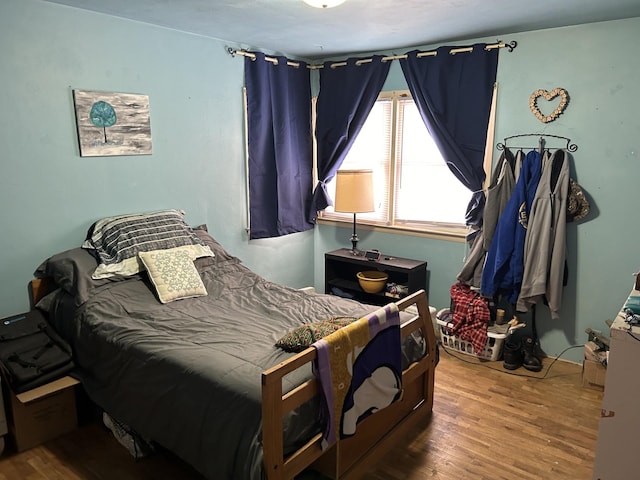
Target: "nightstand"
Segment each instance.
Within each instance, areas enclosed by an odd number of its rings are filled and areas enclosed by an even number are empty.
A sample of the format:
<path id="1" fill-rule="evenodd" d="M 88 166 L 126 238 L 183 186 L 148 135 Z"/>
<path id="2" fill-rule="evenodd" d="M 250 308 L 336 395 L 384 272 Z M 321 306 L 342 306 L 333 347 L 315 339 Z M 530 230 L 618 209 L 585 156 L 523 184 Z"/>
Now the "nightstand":
<path id="1" fill-rule="evenodd" d="M 369 260 L 361 255 L 354 255 L 350 249 L 339 249 L 325 254 L 325 293 L 335 294 L 352 298 L 362 302 L 377 305 L 384 305 L 421 289 L 427 290 L 427 262 L 423 261 L 381 254 L 379 260 Z M 406 287 L 406 293 L 400 296 L 387 293 L 384 288 L 380 293 L 367 293 L 360 287 L 356 274 L 368 270 L 376 270 L 384 272 L 388 275 L 387 283 L 394 283 Z"/>

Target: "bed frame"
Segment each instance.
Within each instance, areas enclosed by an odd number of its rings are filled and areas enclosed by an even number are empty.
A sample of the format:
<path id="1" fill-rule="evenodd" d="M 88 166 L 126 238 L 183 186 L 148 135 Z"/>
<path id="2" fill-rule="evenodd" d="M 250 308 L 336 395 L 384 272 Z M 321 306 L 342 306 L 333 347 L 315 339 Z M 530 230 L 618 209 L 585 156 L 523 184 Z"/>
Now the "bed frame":
<path id="1" fill-rule="evenodd" d="M 315 348 L 310 348 L 264 372 L 262 378 L 263 460 L 268 480 L 287 480 L 310 467 L 333 479 L 354 479 L 359 478 L 414 427 L 425 423 L 431 414 L 433 403 L 434 371 L 436 364 L 436 337 L 430 317 L 426 292 L 421 290 L 395 303 L 401 311 L 415 304 L 416 310 L 411 319 L 403 323 L 401 329 L 403 338 L 418 330 L 423 332 L 427 343 L 426 356 L 404 369 L 402 379 L 403 393 L 402 398 L 359 423 L 355 435 L 338 442 L 323 452 L 320 445 L 322 435 L 318 434 L 296 451 L 285 456 L 283 451 L 282 422 L 284 415 L 319 393 L 319 383 L 316 379 L 308 381 L 286 394 L 282 394 L 282 380 L 285 375 L 317 358 Z"/>
<path id="2" fill-rule="evenodd" d="M 402 339 L 414 332 L 421 331 L 426 339 L 426 353 L 424 357 L 408 366 L 403 372 L 402 381 L 403 391 L 401 399 L 360 422 L 354 436 L 338 441 L 324 452 L 321 448 L 321 433 L 315 436 L 299 449 L 285 456 L 283 448 L 282 423 L 283 416 L 320 393 L 318 380 L 310 380 L 283 395 L 282 380 L 287 374 L 316 360 L 316 349 L 309 348 L 262 373 L 263 461 L 267 480 L 290 480 L 306 469 L 311 468 L 333 479 L 354 479 L 359 478 L 410 431 L 418 426 L 425 426 L 431 414 L 433 403 L 434 373 L 436 362 L 436 338 L 430 316 L 426 292 L 421 290 L 395 303 L 401 311 L 409 308 L 412 317 L 401 325 Z M 29 292 L 32 306 L 55 287 L 49 278 L 31 280 Z"/>

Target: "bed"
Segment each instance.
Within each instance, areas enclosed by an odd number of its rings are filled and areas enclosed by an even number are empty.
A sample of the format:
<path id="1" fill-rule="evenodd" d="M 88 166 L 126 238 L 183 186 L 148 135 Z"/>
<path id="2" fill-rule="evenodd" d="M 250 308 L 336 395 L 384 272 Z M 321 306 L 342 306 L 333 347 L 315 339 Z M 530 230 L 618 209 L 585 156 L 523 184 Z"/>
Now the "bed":
<path id="1" fill-rule="evenodd" d="M 50 324 L 72 345 L 79 380 L 94 403 L 140 435 L 175 453 L 210 479 L 289 479 L 310 468 L 333 478 L 358 478 L 411 428 L 427 420 L 432 410 L 436 345 L 425 292 L 421 291 L 395 303 L 403 312 L 401 329 L 403 358 L 402 393 L 400 399 L 359 423 L 355 434 L 323 450 L 320 445 L 322 426 L 319 416 L 319 387 L 311 367 L 317 355 L 308 336 L 300 335 L 301 327 L 363 317 L 380 308 L 335 296 L 294 289 L 270 282 L 243 265 L 202 228 L 192 228 L 183 223 L 181 211 L 171 211 L 197 251 L 173 239 L 167 244 L 151 242 L 157 248 L 135 249 L 124 274 L 114 272 L 113 265 L 122 263 L 121 257 L 108 259 L 86 242 L 99 237 L 100 221 L 92 226 L 82 247 L 55 254 L 39 266 L 32 284 L 33 302 L 48 313 Z M 163 285 L 162 268 L 167 262 L 166 253 L 174 264 L 184 261 L 193 267 L 201 283 L 176 291 Z M 158 266 L 149 259 L 155 254 L 162 260 Z"/>

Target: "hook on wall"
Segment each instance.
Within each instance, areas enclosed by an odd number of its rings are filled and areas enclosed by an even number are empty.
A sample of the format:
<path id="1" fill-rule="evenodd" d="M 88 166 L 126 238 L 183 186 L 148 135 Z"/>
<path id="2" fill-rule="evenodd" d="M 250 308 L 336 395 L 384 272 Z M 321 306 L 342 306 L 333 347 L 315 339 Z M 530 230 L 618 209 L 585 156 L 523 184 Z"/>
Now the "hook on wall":
<path id="1" fill-rule="evenodd" d="M 505 47 L 509 50 L 507 51 L 512 52 L 517 46 L 517 41 L 513 41 L 509 42 L 505 42 Z"/>
<path id="2" fill-rule="evenodd" d="M 564 148 L 570 152 L 575 152 L 578 148 L 577 144 L 571 143 L 571 139 L 567 137 L 549 134 L 531 133 L 521 134 L 505 137 L 503 143 L 498 143 L 495 147 L 499 150 L 503 150 L 506 148 L 512 148 L 531 149 L 538 148 L 545 143 L 545 138 L 552 138 L 565 140 L 566 144 Z M 538 137 L 538 145 L 530 146 L 523 146 L 507 145 L 508 140 L 520 137 Z"/>

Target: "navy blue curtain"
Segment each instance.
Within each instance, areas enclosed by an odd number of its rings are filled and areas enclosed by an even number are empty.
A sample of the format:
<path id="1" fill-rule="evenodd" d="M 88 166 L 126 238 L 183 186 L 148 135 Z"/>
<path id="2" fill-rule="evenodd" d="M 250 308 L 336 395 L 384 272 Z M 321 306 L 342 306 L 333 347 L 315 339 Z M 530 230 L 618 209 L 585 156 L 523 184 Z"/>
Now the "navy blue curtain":
<path id="1" fill-rule="evenodd" d="M 472 52 L 451 54 L 450 50 L 455 47 L 439 47 L 435 56 L 417 57 L 418 51 L 407 52 L 407 58 L 400 61 L 403 72 L 414 100 L 427 127 L 453 174 L 467 187 L 473 192 L 466 214 L 466 225 L 481 227 L 485 198 L 482 187 L 485 176 L 483 166 L 485 145 L 498 59 L 498 49 L 485 50 L 486 44 L 474 44 Z"/>
<path id="2" fill-rule="evenodd" d="M 255 60 L 245 58 L 245 81 L 247 96 L 249 171 L 250 239 L 274 237 L 311 229 L 314 225 L 306 219 L 311 204 L 312 174 L 312 143 L 310 74 L 306 63 L 298 61 L 299 67 L 288 66 L 286 57 L 277 57 L 277 64 L 265 60 L 263 53 L 255 52 Z"/>
<path id="3" fill-rule="evenodd" d="M 315 223 L 317 213 L 333 203 L 326 190 L 326 183 L 332 179 L 342 163 L 375 103 L 389 72 L 390 62 L 382 61 L 383 56 L 373 56 L 372 61 L 357 64 L 358 58 L 349 58 L 344 66 L 331 67 L 331 62 L 326 62 L 320 72 L 320 88 L 316 108 L 316 130 L 318 183 L 315 189 L 308 220 Z"/>

